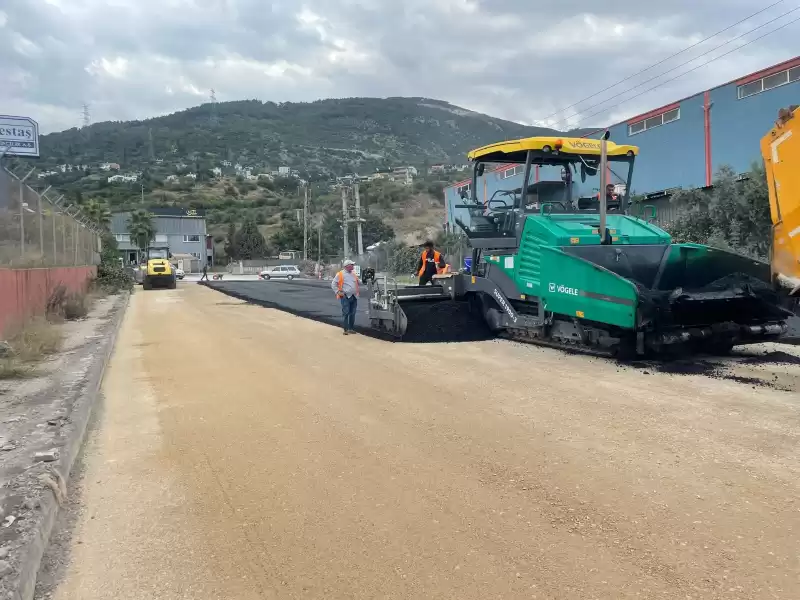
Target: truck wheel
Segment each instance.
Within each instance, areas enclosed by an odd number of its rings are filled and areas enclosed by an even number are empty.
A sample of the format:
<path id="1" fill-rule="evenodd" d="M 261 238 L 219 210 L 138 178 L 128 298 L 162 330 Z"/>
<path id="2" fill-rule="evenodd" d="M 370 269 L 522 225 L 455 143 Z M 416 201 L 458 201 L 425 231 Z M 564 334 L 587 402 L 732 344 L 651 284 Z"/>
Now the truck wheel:
<path id="1" fill-rule="evenodd" d="M 292 275 L 288 275 L 287 277 L 287 281 L 288 279 L 289 281 L 293 280 L 294 276 Z"/>
<path id="2" fill-rule="evenodd" d="M 150 281 L 146 278 L 145 278 L 142 283 L 143 289 L 146 290 L 150 290 L 152 289 L 152 285 Z"/>
<path id="3" fill-rule="evenodd" d="M 268 280 L 270 279 L 270 275 L 264 275 L 263 278 L 264 280 Z"/>
<path id="4" fill-rule="evenodd" d="M 177 287 L 177 281 L 175 277 L 173 277 L 169 285 L 169 289 L 176 289 Z"/>

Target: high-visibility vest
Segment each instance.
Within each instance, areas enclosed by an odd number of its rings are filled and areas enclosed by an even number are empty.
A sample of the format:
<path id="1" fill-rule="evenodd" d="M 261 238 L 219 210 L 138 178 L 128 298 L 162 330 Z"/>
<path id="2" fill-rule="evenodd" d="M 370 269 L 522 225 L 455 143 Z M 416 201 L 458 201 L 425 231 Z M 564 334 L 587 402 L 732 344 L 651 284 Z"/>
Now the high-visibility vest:
<path id="1" fill-rule="evenodd" d="M 428 261 L 428 250 L 424 250 L 421 256 L 422 261 L 422 265 L 420 270 L 418 274 L 420 276 L 424 275 L 426 268 L 426 264 Z M 440 252 L 434 250 L 433 255 L 433 261 L 437 266 L 441 260 L 441 256 Z M 438 272 L 438 265 L 437 270 Z"/>
<path id="2" fill-rule="evenodd" d="M 338 290 L 340 294 L 343 294 L 344 272 L 343 270 L 338 272 L 337 276 L 338 284 Z M 355 295 L 358 296 L 359 292 L 359 282 L 357 277 L 355 277 Z"/>

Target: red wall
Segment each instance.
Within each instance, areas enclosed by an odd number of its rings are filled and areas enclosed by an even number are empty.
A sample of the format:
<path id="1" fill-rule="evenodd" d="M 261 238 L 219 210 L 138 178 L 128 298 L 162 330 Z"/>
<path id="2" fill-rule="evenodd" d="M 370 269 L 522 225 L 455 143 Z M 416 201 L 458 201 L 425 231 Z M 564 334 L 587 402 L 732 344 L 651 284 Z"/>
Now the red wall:
<path id="1" fill-rule="evenodd" d="M 48 298 L 59 285 L 63 285 L 69 293 L 85 291 L 90 279 L 96 275 L 96 266 L 70 267 L 27 269 L 12 269 L 0 268 L 0 340 L 6 328 L 23 320 L 28 317 L 44 314 Z"/>

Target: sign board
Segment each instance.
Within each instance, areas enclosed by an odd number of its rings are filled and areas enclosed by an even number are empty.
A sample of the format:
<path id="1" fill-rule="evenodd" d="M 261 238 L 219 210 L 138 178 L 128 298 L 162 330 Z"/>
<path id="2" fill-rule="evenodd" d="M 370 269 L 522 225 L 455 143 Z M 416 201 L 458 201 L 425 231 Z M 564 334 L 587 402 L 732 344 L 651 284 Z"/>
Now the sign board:
<path id="1" fill-rule="evenodd" d="M 38 123 L 27 117 L 0 115 L 0 154 L 14 156 L 39 158 L 39 136 Z"/>

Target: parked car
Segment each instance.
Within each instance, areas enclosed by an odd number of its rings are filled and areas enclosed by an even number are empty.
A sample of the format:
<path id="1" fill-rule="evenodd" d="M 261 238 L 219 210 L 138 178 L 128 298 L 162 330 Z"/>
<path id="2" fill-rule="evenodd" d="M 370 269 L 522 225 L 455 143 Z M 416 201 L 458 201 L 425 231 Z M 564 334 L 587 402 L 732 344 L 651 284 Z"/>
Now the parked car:
<path id="1" fill-rule="evenodd" d="M 268 280 L 274 278 L 284 278 L 290 280 L 301 276 L 301 272 L 297 266 L 291 265 L 283 265 L 277 266 L 269 267 L 259 273 L 259 277 L 264 280 Z"/>
<path id="2" fill-rule="evenodd" d="M 185 273 L 183 269 L 179 267 L 175 266 L 173 268 L 176 278 L 180 280 L 184 279 L 185 275 Z"/>

